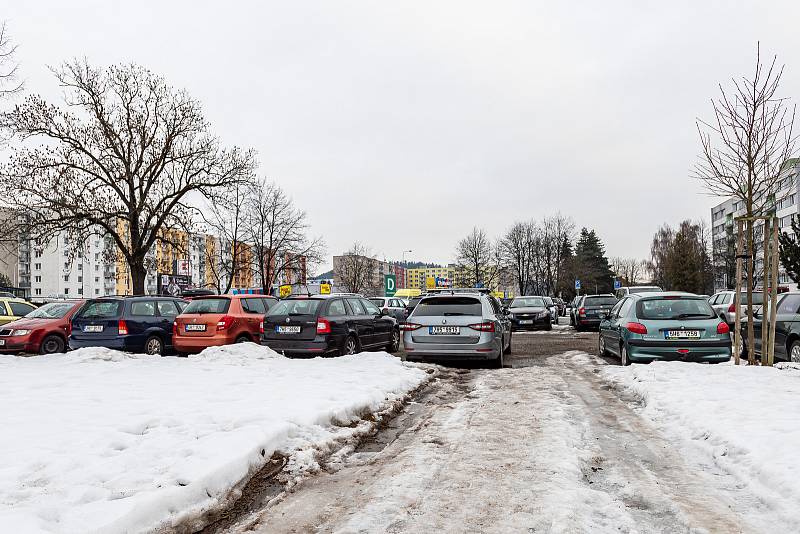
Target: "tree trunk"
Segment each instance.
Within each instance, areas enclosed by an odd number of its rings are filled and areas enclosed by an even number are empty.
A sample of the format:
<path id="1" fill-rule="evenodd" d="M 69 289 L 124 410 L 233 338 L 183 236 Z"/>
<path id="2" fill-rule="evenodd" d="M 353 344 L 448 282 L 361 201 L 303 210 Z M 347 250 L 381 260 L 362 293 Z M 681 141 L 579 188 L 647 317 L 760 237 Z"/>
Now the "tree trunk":
<path id="1" fill-rule="evenodd" d="M 132 295 L 145 295 L 145 286 L 147 271 L 144 265 L 144 258 L 136 258 L 129 261 L 129 266 L 132 283 Z"/>
<path id="2" fill-rule="evenodd" d="M 755 253 L 754 240 L 754 226 L 752 218 L 747 219 L 747 248 L 748 252 L 747 267 L 747 337 L 748 361 L 750 365 L 755 365 L 755 349 L 754 342 L 755 338 L 754 331 L 753 308 L 752 304 L 754 273 L 754 257 Z"/>

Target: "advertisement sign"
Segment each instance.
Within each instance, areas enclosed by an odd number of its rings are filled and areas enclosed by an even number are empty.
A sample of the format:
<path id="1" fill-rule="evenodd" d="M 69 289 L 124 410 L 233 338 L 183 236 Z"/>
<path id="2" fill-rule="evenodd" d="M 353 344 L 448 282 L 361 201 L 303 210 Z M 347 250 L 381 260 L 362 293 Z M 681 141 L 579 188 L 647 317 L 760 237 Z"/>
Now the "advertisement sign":
<path id="1" fill-rule="evenodd" d="M 189 276 L 190 265 L 188 259 L 183 259 L 181 260 L 175 260 L 175 273 L 180 276 Z"/>
<path id="2" fill-rule="evenodd" d="M 292 286 L 290 285 L 281 285 L 279 288 L 279 297 L 281 298 L 285 298 L 291 295 L 292 291 Z"/>
<path id="3" fill-rule="evenodd" d="M 160 273 L 157 277 L 157 294 L 163 296 L 180 296 L 184 290 L 192 288 L 190 277 L 185 275 L 177 275 Z"/>
<path id="4" fill-rule="evenodd" d="M 390 297 L 394 296 L 396 292 L 396 275 L 391 274 L 384 276 L 384 282 L 385 296 Z"/>
<path id="5" fill-rule="evenodd" d="M 426 278 L 426 288 L 428 289 L 432 289 L 436 287 L 435 282 L 435 278 L 431 276 L 430 276 Z"/>
<path id="6" fill-rule="evenodd" d="M 331 285 L 327 283 L 321 283 L 320 286 L 320 293 L 323 294 L 328 295 L 326 294 L 331 294 Z"/>

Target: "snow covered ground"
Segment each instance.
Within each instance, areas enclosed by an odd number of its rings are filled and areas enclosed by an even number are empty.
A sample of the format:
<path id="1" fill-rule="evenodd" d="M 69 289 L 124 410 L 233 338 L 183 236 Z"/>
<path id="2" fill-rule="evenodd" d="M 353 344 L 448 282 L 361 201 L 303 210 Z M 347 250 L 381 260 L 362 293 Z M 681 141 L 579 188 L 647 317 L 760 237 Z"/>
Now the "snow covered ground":
<path id="1" fill-rule="evenodd" d="M 427 372 L 382 352 L 330 359 L 290 360 L 254 343 L 209 349 L 187 359 L 131 355 L 104 349 L 83 349 L 64 355 L 23 358 L 0 355 L 0 398 L 2 429 L 0 454 L 0 532 L 139 532 L 168 527 L 194 518 L 228 500 L 242 481 L 258 470 L 276 450 L 293 453 L 288 470 L 298 473 L 314 468 L 316 451 L 363 430 L 362 416 L 388 408 L 426 380 Z"/>
<path id="2" fill-rule="evenodd" d="M 659 425 L 667 435 L 677 438 L 675 443 L 687 455 L 701 458 L 737 478 L 742 486 L 761 498 L 761 505 L 793 527 L 793 531 L 800 531 L 800 428 L 800 373 L 794 365 L 784 364 L 778 368 L 725 365 L 702 365 L 678 362 L 656 362 L 648 365 L 634 365 L 626 368 L 609 366 L 604 368 L 604 375 L 643 400 L 641 413 Z"/>

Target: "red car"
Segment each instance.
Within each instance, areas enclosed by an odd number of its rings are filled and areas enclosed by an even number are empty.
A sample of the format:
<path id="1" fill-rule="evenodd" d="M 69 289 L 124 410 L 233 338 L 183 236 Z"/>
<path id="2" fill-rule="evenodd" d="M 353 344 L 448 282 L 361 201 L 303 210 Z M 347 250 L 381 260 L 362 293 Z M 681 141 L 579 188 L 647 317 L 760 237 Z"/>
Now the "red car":
<path id="1" fill-rule="evenodd" d="M 0 327 L 0 353 L 5 354 L 28 353 L 37 353 L 41 354 L 62 353 L 66 351 L 71 319 L 73 315 L 83 304 L 84 300 L 74 300 L 49 303 L 44 305 L 21 318 L 6 324 Z"/>

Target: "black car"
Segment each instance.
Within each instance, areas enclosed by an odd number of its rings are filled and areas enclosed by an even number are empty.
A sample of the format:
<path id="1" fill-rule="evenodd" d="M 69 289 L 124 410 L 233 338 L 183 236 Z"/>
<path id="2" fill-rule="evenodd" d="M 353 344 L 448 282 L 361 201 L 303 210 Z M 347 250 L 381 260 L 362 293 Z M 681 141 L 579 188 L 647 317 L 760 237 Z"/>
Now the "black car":
<path id="1" fill-rule="evenodd" d="M 603 294 L 599 295 L 586 295 L 582 297 L 575 312 L 575 328 L 580 331 L 585 328 L 598 328 L 601 322 L 612 308 L 617 304 L 618 300 L 614 295 L 608 294 Z"/>
<path id="2" fill-rule="evenodd" d="M 511 321 L 512 331 L 521 330 L 533 330 L 538 328 L 542 328 L 549 331 L 552 327 L 552 316 L 550 310 L 544 297 L 538 296 L 521 296 L 513 299 L 509 308 L 509 317 Z"/>
<path id="3" fill-rule="evenodd" d="M 774 351 L 774 357 L 776 361 L 788 361 L 800 363 L 800 292 L 790 292 L 778 296 L 776 312 Z M 755 310 L 754 317 L 754 334 L 755 354 L 757 358 L 761 357 L 762 347 L 762 326 L 763 314 L 768 313 L 769 305 Z M 741 338 L 744 346 L 747 342 L 747 321 L 746 316 L 741 319 Z M 743 353 L 747 353 L 748 349 L 745 345 Z"/>
<path id="4" fill-rule="evenodd" d="M 71 323 L 71 331 L 68 342 L 71 349 L 100 346 L 118 350 L 151 354 L 161 354 L 172 350 L 173 322 L 189 302 L 178 298 L 149 296 L 136 296 L 132 297 L 104 297 L 87 300 L 81 309 L 74 314 Z"/>
<path id="5" fill-rule="evenodd" d="M 422 295 L 409 298 L 408 303 L 406 306 L 406 317 L 410 316 L 411 314 L 419 303 L 426 295 Z"/>
<path id="6" fill-rule="evenodd" d="M 384 313 L 374 304 L 367 299 L 356 295 L 317 295 L 306 298 L 289 298 L 275 305 L 264 318 L 261 343 L 287 356 L 315 356 L 352 354 L 369 349 L 385 349 L 389 352 L 396 352 L 400 345 L 400 332 L 397 320 Z"/>

